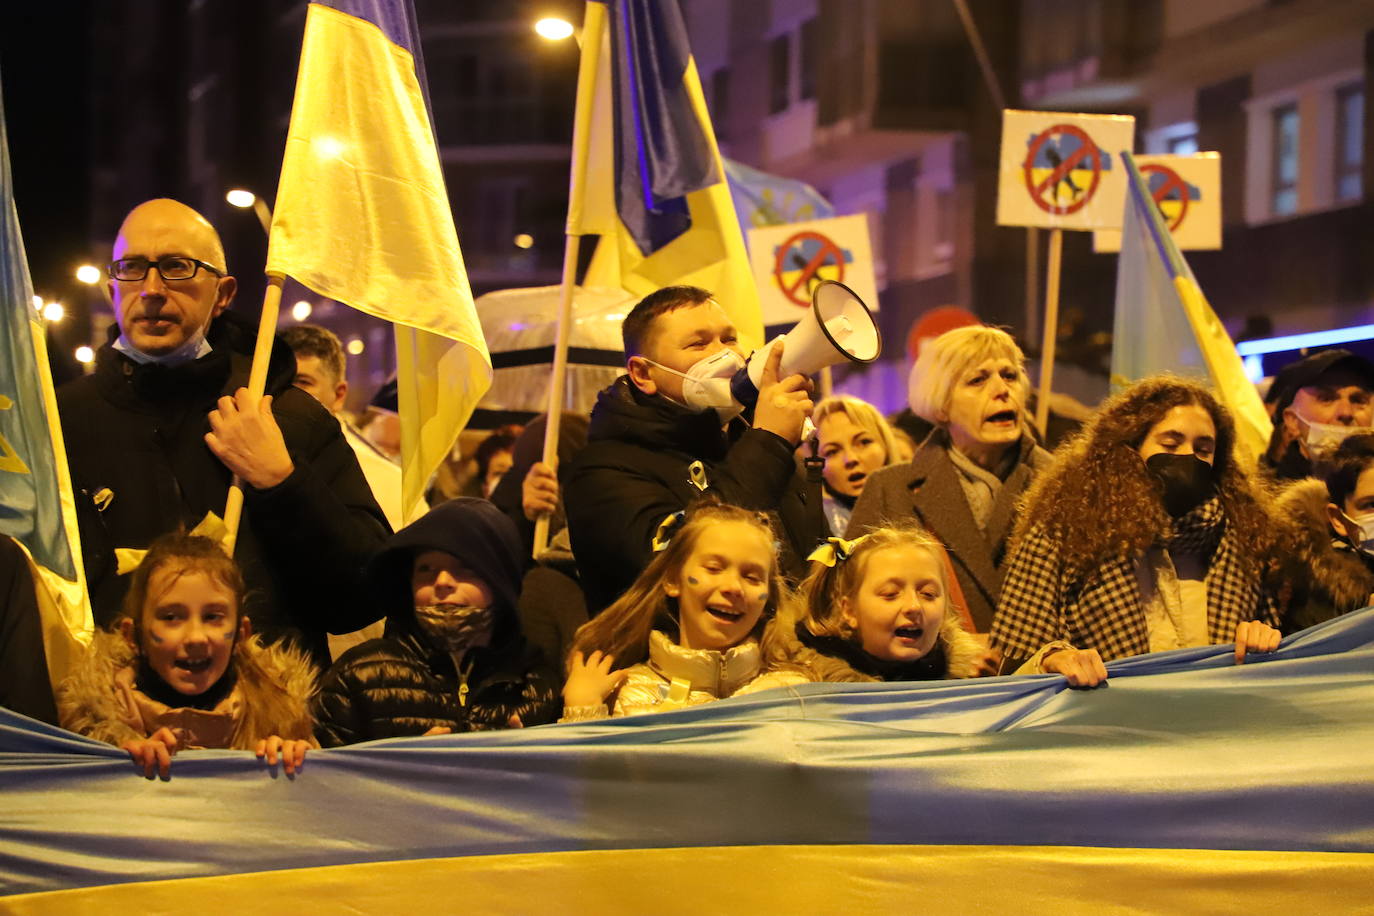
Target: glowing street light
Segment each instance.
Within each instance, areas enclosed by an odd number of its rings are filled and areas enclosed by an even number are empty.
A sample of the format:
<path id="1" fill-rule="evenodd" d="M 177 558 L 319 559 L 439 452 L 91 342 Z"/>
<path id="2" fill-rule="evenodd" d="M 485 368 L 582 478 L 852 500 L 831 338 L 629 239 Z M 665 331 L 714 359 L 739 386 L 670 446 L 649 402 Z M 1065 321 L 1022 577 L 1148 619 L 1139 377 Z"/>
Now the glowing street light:
<path id="1" fill-rule="evenodd" d="M 64 308 L 60 302 L 47 302 L 43 307 L 42 312 L 43 318 L 50 322 L 57 322 L 62 320 L 65 316 L 65 312 Z"/>
<path id="2" fill-rule="evenodd" d="M 559 41 L 564 40 L 572 36 L 575 30 L 572 24 L 562 18 L 554 17 L 548 17 L 538 20 L 534 25 L 534 30 L 541 37 L 550 41 Z"/>
<path id="3" fill-rule="evenodd" d="M 312 304 L 305 300 L 300 300 L 295 303 L 292 308 L 292 316 L 298 322 L 302 322 L 309 318 L 313 310 Z"/>
<path id="4" fill-rule="evenodd" d="M 230 205 L 242 209 L 252 208 L 257 216 L 265 233 L 270 233 L 272 214 L 266 203 L 251 191 L 244 189 L 232 189 L 226 193 L 225 199 Z"/>
<path id="5" fill-rule="evenodd" d="M 95 358 L 94 350 L 89 345 L 82 345 L 75 349 L 74 354 L 77 361 L 85 365 L 88 365 L 94 362 Z"/>
<path id="6" fill-rule="evenodd" d="M 524 249 L 528 249 L 532 247 L 534 243 L 533 237 L 527 233 L 520 233 L 514 237 L 514 245 L 519 248 Z"/>
<path id="7" fill-rule="evenodd" d="M 102 277 L 102 271 L 97 267 L 90 264 L 83 264 L 78 267 L 76 271 L 76 279 L 80 282 L 87 285 L 93 285 L 99 283 Z"/>
<path id="8" fill-rule="evenodd" d="M 365 345 L 362 339 L 356 337 L 349 340 L 346 346 L 347 352 L 352 355 L 359 355 L 363 353 L 365 349 Z"/>

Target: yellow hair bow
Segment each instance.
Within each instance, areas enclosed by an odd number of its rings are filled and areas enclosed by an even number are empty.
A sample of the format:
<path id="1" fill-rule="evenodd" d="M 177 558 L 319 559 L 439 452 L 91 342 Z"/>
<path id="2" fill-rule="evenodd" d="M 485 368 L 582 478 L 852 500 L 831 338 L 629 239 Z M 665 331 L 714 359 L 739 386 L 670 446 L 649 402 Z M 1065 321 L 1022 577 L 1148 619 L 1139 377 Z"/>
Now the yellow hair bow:
<path id="1" fill-rule="evenodd" d="M 666 548 L 672 538 L 685 521 L 685 511 L 679 511 L 665 517 L 658 527 L 651 544 L 652 549 L 655 553 L 660 552 Z"/>
<path id="2" fill-rule="evenodd" d="M 814 550 L 807 558 L 808 562 L 819 562 L 828 567 L 835 567 L 837 563 L 847 560 L 861 543 L 867 539 L 869 535 L 865 535 L 849 540 L 834 536 L 827 538 L 826 542 Z"/>
<path id="3" fill-rule="evenodd" d="M 228 532 L 224 522 L 212 510 L 187 534 L 208 538 L 223 546 Z M 117 575 L 124 575 L 134 571 L 142 562 L 148 551 L 144 549 L 134 548 L 116 548 Z"/>

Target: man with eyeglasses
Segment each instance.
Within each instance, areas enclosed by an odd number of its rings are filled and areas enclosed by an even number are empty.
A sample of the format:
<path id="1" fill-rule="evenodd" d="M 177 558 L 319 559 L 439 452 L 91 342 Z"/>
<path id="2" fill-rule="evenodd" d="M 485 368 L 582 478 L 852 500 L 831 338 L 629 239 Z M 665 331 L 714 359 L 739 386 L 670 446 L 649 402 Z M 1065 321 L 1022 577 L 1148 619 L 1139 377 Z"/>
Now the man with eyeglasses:
<path id="1" fill-rule="evenodd" d="M 390 531 L 353 454 L 333 417 L 308 394 L 292 387 L 297 365 L 291 349 L 278 340 L 269 359 L 267 396 L 255 403 L 246 390 L 257 327 L 227 310 L 237 291 L 218 234 L 203 216 L 180 202 L 164 199 L 139 204 L 126 218 L 115 241 L 107 291 L 117 318 L 108 342 L 98 352 L 95 372 L 59 388 L 58 404 L 77 503 L 84 561 L 98 625 L 110 626 L 119 615 L 128 577 L 119 575 L 116 549 L 146 547 L 156 536 L 178 528 L 192 529 L 211 512 L 222 516 L 232 475 L 244 485 L 245 508 L 235 553 L 248 585 L 247 615 L 265 640 L 292 639 L 322 666 L 329 662 L 325 633 L 354 631 L 378 618 L 361 587 L 361 568 Z"/>

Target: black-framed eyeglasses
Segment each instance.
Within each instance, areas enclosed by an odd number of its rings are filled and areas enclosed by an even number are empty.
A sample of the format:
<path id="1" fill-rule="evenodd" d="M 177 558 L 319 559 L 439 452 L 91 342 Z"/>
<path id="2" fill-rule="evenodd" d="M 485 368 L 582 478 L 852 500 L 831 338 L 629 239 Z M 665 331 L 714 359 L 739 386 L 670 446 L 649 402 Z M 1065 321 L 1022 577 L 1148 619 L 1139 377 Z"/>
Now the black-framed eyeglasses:
<path id="1" fill-rule="evenodd" d="M 205 262 L 190 257 L 171 256 L 155 261 L 150 261 L 145 258 L 129 258 L 117 260 L 107 265 L 108 276 L 113 279 L 123 281 L 140 281 L 145 278 L 150 267 L 156 267 L 163 280 L 171 281 L 192 279 L 201 268 L 220 277 L 226 276 L 222 271 Z"/>

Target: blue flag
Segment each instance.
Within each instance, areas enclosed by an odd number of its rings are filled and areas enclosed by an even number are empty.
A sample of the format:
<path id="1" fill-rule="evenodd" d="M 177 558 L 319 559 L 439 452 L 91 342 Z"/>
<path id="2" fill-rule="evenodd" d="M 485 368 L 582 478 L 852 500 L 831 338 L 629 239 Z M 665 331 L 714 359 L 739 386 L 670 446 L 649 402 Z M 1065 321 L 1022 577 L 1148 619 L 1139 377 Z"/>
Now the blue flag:
<path id="1" fill-rule="evenodd" d="M 749 229 L 759 227 L 835 217 L 834 207 L 810 185 L 802 181 L 766 173 L 730 159 L 723 159 L 730 190 L 741 227 L 747 242 Z"/>
<path id="2" fill-rule="evenodd" d="M 38 563 L 69 580 L 76 580 L 76 572 L 63 520 L 59 476 L 50 425 L 51 383 L 46 364 L 40 366 L 35 353 L 35 341 L 41 333 L 33 306 L 33 293 L 14 200 L 3 106 L 0 101 L 0 236 L 0 447 L 0 534 L 11 536 L 25 545 Z"/>
<path id="3" fill-rule="evenodd" d="M 1073 691 L 1059 675 L 907 683 L 817 684 L 771 690 L 682 710 L 592 722 L 378 741 L 310 754 L 294 780 L 270 771 L 247 750 L 178 752 L 167 784 L 142 780 L 125 751 L 0 710 L 0 910 L 7 912 L 178 912 L 251 914 L 292 912 L 673 913 L 831 913 L 1367 912 L 1374 855 L 1374 704 L 1368 702 L 1374 654 L 1374 611 L 1366 609 L 1287 637 L 1278 651 L 1234 664 L 1233 646 L 1217 645 L 1112 661 L 1107 686 Z"/>

